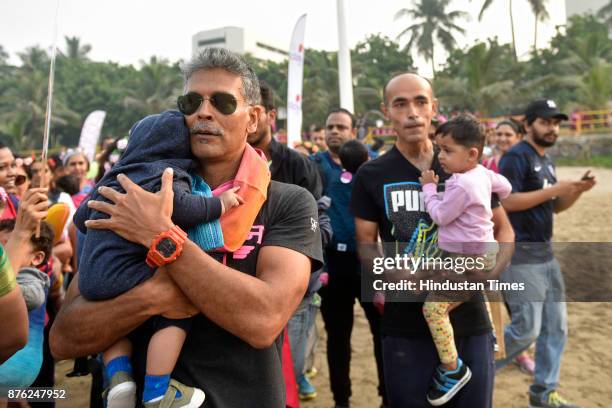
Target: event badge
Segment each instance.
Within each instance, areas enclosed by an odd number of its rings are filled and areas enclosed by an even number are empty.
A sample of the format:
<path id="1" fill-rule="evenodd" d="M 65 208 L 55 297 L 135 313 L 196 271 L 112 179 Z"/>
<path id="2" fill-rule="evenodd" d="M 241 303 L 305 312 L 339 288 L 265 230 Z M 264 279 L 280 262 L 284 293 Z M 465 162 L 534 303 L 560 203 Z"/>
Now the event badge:
<path id="1" fill-rule="evenodd" d="M 342 252 L 346 252 L 347 250 L 347 245 L 344 243 L 338 243 L 337 246 L 337 251 Z"/>
<path id="2" fill-rule="evenodd" d="M 340 180 L 343 184 L 347 184 L 350 183 L 353 177 L 353 176 L 350 172 L 346 171 L 343 171 L 340 176 Z"/>

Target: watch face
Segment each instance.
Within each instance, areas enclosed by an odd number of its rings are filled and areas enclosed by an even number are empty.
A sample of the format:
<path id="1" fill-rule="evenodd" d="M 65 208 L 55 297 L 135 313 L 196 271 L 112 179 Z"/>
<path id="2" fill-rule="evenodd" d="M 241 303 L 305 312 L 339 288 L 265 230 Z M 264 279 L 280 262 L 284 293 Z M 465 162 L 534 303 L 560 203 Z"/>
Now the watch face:
<path id="1" fill-rule="evenodd" d="M 156 247 L 156 249 L 163 257 L 167 258 L 174 254 L 177 248 L 175 242 L 168 238 L 164 238 L 159 241 L 159 242 Z"/>

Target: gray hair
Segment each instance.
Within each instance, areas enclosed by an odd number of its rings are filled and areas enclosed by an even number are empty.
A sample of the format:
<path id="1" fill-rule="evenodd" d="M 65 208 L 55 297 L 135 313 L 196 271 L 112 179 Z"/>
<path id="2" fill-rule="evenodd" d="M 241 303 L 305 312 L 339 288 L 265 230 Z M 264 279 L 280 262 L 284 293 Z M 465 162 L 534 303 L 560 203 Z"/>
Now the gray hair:
<path id="1" fill-rule="evenodd" d="M 236 75 L 240 77 L 242 81 L 242 87 L 241 92 L 247 103 L 252 104 L 261 104 L 261 98 L 259 81 L 256 74 L 243 57 L 224 48 L 209 47 L 203 50 L 182 66 L 182 71 L 184 76 L 185 86 L 192 75 L 196 72 L 202 70 L 207 70 L 219 68 Z"/>

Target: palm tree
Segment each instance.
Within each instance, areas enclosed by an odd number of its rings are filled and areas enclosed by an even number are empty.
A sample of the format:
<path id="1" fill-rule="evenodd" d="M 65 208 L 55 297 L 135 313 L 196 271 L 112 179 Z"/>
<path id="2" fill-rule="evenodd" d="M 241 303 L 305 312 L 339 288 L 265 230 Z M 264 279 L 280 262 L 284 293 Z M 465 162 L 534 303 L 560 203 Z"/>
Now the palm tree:
<path id="1" fill-rule="evenodd" d="M 79 38 L 75 36 L 71 37 L 65 36 L 66 46 L 66 52 L 65 57 L 72 59 L 83 60 L 88 59 L 87 55 L 91 50 L 92 47 L 89 44 L 81 45 Z"/>
<path id="2" fill-rule="evenodd" d="M 32 71 L 42 70 L 43 71 L 48 71 L 49 67 L 50 58 L 46 51 L 41 48 L 37 46 L 32 47 L 28 47 L 25 51 L 18 54 L 22 62 L 22 68 Z"/>
<path id="3" fill-rule="evenodd" d="M 444 49 L 448 52 L 452 51 L 456 45 L 456 41 L 453 36 L 454 32 L 464 34 L 465 30 L 461 27 L 455 24 L 454 21 L 461 18 L 468 19 L 470 14 L 462 11 L 455 11 L 449 12 L 446 10 L 451 0 L 420 0 L 420 3 L 416 3 L 412 9 L 403 8 L 396 13 L 395 20 L 406 16 L 414 23 L 399 34 L 398 38 L 410 33 L 410 40 L 405 49 L 410 49 L 416 45 L 418 55 L 422 56 L 427 60 L 431 61 L 432 71 L 435 77 L 434 49 L 436 40 L 441 43 Z"/>
<path id="4" fill-rule="evenodd" d="M 546 0 L 528 0 L 534 14 L 535 19 L 534 34 L 534 42 L 533 49 L 536 50 L 537 48 L 537 40 L 538 24 L 538 20 L 543 22 L 549 19 L 549 15 L 546 9 Z"/>
<path id="5" fill-rule="evenodd" d="M 40 147 L 42 140 L 47 100 L 49 73 L 49 57 L 45 51 L 37 47 L 32 47 L 19 54 L 23 64 L 11 72 L 11 82 L 3 92 L 0 107 L 0 130 L 12 139 L 12 145 L 18 150 L 36 147 Z M 52 126 L 80 122 L 79 116 L 65 105 L 60 98 L 55 98 L 53 102 L 52 119 Z"/>
<path id="6" fill-rule="evenodd" d="M 455 55 L 454 69 L 449 73 L 442 73 L 434 82 L 434 89 L 443 106 L 456 106 L 462 109 L 466 108 L 479 113 L 486 117 L 501 112 L 506 111 L 529 96 L 527 90 L 532 84 L 523 84 L 519 87 L 517 83 L 512 78 L 516 77 L 517 64 L 513 64 L 510 47 L 506 45 L 499 45 L 494 39 L 488 43 L 478 43 L 466 51 L 458 51 L 459 56 Z"/>
<path id="7" fill-rule="evenodd" d="M 124 98 L 124 106 L 137 109 L 142 114 L 147 115 L 161 112 L 175 106 L 176 98 L 181 91 L 182 82 L 178 66 L 170 65 L 167 60 L 158 58 L 154 56 L 147 62 L 142 62 L 142 67 L 139 72 L 138 84 L 136 88 L 129 91 L 129 95 Z"/>
<path id="8" fill-rule="evenodd" d="M 603 20 L 603 22 L 609 26 L 612 26 L 612 0 L 609 0 L 608 4 L 604 6 L 598 11 L 597 16 Z"/>
<path id="9" fill-rule="evenodd" d="M 8 59 L 9 58 L 9 54 L 7 53 L 2 45 L 0 45 L 0 65 L 4 65 Z"/>
<path id="10" fill-rule="evenodd" d="M 511 27 L 512 43 L 512 47 L 515 60 L 518 60 L 516 49 L 515 33 L 513 17 L 512 4 L 512 0 L 509 0 L 508 5 L 509 9 L 510 23 Z M 485 0 L 482 6 L 478 17 L 479 21 L 481 21 L 484 13 L 490 6 L 494 0 Z"/>

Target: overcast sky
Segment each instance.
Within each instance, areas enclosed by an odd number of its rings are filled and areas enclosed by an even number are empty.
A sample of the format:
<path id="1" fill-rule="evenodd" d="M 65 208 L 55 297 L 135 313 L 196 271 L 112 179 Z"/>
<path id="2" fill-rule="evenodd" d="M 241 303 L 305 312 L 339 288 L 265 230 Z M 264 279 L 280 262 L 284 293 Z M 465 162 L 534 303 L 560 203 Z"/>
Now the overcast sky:
<path id="1" fill-rule="evenodd" d="M 246 36 L 254 36 L 260 41 L 285 49 L 289 46 L 291 32 L 299 16 L 307 12 L 306 47 L 337 51 L 336 1 L 332 0 L 304 0 L 300 1 L 280 0 L 173 0 L 60 0 L 58 43 L 60 47 L 64 46 L 63 36 L 79 36 L 83 43 L 92 45 L 91 59 L 101 61 L 114 61 L 124 64 L 137 64 L 153 55 L 161 56 L 172 61 L 189 58 L 191 51 L 191 36 L 199 31 L 230 25 L 244 27 Z M 53 40 L 56 0 L 0 0 L 0 43 L 11 56 L 10 62 L 17 64 L 19 60 L 15 53 L 35 44 L 50 49 Z M 411 22 L 406 19 L 394 21 L 394 15 L 399 9 L 412 6 L 412 0 L 345 0 L 347 11 L 348 37 L 351 47 L 371 33 L 382 33 L 394 39 Z M 468 30 L 467 36 L 456 36 L 461 46 L 472 44 L 476 40 L 496 36 L 503 42 L 510 42 L 510 24 L 508 14 L 508 0 L 495 0 L 482 22 L 478 22 L 477 15 L 484 0 L 453 0 L 450 10 L 461 9 L 473 15 L 470 22 L 458 22 Z M 533 41 L 534 19 L 526 0 L 514 0 L 513 7 L 519 55 L 527 53 Z M 550 20 L 539 24 L 538 45 L 544 47 L 555 32 L 555 26 L 565 24 L 565 0 L 547 0 Z M 419 70 L 424 74 L 430 74 L 429 65 L 419 60 Z"/>

